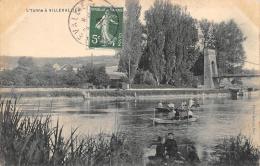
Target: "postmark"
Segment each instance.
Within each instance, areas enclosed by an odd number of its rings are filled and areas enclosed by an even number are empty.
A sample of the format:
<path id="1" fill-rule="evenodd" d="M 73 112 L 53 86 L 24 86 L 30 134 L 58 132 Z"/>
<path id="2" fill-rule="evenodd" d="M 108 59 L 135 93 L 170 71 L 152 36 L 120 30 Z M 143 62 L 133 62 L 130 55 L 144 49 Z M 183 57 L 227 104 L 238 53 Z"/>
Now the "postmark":
<path id="1" fill-rule="evenodd" d="M 89 7 L 95 4 L 91 1 L 93 0 L 80 0 L 74 5 L 68 17 L 68 27 L 71 34 L 75 41 L 83 45 L 88 46 L 88 42 L 89 38 L 88 39 L 89 31 Z"/>

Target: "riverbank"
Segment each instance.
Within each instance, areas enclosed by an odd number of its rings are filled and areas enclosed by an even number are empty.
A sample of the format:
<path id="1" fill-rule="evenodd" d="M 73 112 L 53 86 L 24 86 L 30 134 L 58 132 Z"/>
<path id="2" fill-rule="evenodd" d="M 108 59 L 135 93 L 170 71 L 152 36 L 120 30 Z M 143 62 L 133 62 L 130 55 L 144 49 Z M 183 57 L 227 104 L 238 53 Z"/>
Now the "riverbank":
<path id="1" fill-rule="evenodd" d="M 152 166 L 163 165 L 165 161 L 169 166 L 178 165 L 225 165 L 227 164 L 236 166 L 241 165 L 250 165 L 255 166 L 259 165 L 259 150 L 255 144 L 251 141 L 250 137 L 241 134 L 230 137 L 224 137 L 214 146 L 214 150 L 207 155 L 199 157 L 195 142 L 188 140 L 181 142 L 178 141 L 178 150 L 182 160 L 175 161 L 169 160 L 149 160 L 149 156 L 154 156 L 155 152 L 155 147 L 148 146 L 134 139 L 132 135 L 122 130 L 114 133 L 108 134 L 100 132 L 96 135 L 91 135 L 85 136 L 76 130 L 71 129 L 70 135 L 64 135 L 64 129 L 62 124 L 59 120 L 52 123 L 52 114 L 46 118 L 38 116 L 24 118 L 19 110 L 17 100 L 0 100 L 0 118 L 1 121 L 0 132 L 1 141 L 0 146 L 0 164 L 7 165 L 80 165 L 125 165 L 129 166 L 133 165 L 138 166 L 148 165 Z M 193 159 L 194 154 L 198 157 L 200 161 Z M 150 135 L 150 142 L 155 137 Z M 207 146 L 213 146 L 209 141 Z M 156 136 L 164 134 L 158 132 Z M 35 144 L 39 145 L 35 148 Z M 176 134 L 176 140 L 178 139 Z"/>
<path id="2" fill-rule="evenodd" d="M 69 88 L 0 88 L 0 95 L 8 97 L 12 96 L 33 97 L 79 97 L 84 99 L 107 98 L 135 98 L 133 99 L 152 98 L 165 97 L 169 96 L 179 98 L 177 97 L 182 97 L 205 96 L 209 97 L 228 96 L 230 91 L 223 89 L 207 89 L 185 88 L 163 89 L 129 89 L 125 90 L 111 89 L 91 89 Z"/>

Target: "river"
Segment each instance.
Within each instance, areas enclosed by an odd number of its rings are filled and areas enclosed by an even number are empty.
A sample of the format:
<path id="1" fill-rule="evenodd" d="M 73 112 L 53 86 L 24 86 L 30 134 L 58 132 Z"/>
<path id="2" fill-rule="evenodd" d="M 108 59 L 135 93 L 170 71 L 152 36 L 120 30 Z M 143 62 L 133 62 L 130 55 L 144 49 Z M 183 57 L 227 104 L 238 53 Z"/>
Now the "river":
<path id="1" fill-rule="evenodd" d="M 183 101 L 188 101 L 188 98 L 180 98 L 172 99 L 164 97 L 155 99 L 129 100 L 109 100 L 105 99 L 84 101 L 78 98 L 26 98 L 21 100 L 22 110 L 30 114 L 52 114 L 53 121 L 58 120 L 64 127 L 64 134 L 68 135 L 72 129 L 78 128 L 78 132 L 83 136 L 97 134 L 101 132 L 110 133 L 119 130 L 127 134 L 132 139 L 146 147 L 159 136 L 165 136 L 169 131 L 173 133 L 179 145 L 189 141 L 194 143 L 198 151 L 199 156 L 203 158 L 212 152 L 214 146 L 224 137 L 234 136 L 241 133 L 251 137 L 255 145 L 260 146 L 260 96 L 259 92 L 254 92 L 251 97 L 245 96 L 234 101 L 227 97 L 218 97 L 214 98 L 198 97 L 201 107 L 193 113 L 200 118 L 195 122 L 186 123 L 179 125 L 154 125 L 150 119 L 154 116 L 154 109 L 160 101 L 165 102 L 171 102 L 178 106 Z M 163 116 L 157 113 L 156 116 Z"/>

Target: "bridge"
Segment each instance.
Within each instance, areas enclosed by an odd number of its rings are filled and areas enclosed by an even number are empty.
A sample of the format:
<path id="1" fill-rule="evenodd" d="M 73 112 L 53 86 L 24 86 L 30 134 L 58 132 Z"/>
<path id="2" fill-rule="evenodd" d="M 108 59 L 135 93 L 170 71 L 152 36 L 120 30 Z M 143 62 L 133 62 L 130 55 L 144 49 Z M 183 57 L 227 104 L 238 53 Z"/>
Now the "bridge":
<path id="1" fill-rule="evenodd" d="M 204 87 L 213 89 L 219 87 L 221 80 L 227 78 L 227 79 L 234 78 L 245 78 L 260 77 L 260 73 L 249 74 L 243 73 L 237 73 L 233 72 L 236 74 L 227 74 L 224 72 L 223 74 L 219 74 L 218 71 L 216 57 L 216 53 L 214 49 L 205 48 L 204 51 Z M 244 61 L 245 62 L 250 63 L 256 65 L 260 65 L 255 63 Z"/>
<path id="2" fill-rule="evenodd" d="M 217 76 L 213 76 L 213 78 L 235 78 L 250 77 L 260 77 L 260 74 L 224 74 Z"/>

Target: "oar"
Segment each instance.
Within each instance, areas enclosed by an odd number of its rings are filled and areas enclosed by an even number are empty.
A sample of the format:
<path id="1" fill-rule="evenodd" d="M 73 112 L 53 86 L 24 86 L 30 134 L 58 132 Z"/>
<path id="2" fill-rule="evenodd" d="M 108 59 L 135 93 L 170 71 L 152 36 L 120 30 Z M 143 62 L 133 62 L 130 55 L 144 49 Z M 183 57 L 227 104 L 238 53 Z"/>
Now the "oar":
<path id="1" fill-rule="evenodd" d="M 155 111 L 156 109 L 154 107 L 154 113 L 153 117 L 154 115 L 153 121 L 153 125 L 155 125 Z"/>

